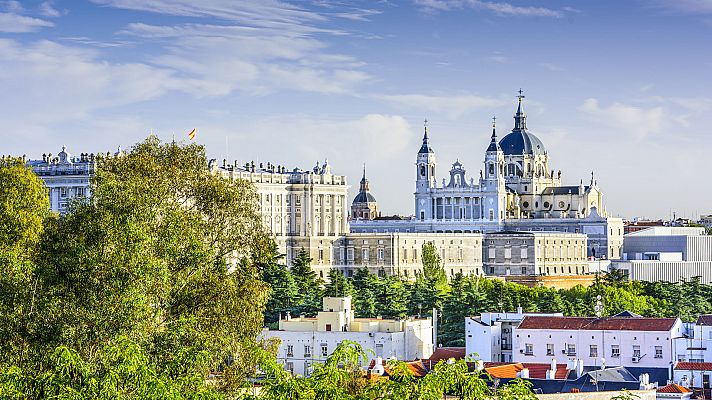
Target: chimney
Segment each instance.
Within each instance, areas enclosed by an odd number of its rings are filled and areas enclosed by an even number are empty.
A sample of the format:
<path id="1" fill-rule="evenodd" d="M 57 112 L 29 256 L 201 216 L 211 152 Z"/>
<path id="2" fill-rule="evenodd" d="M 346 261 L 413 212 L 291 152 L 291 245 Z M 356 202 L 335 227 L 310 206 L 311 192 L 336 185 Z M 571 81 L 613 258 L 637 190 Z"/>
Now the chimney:
<path id="1" fill-rule="evenodd" d="M 482 371 L 484 368 L 484 362 L 481 360 L 476 360 L 475 363 L 475 370 L 478 371 Z"/>
<path id="2" fill-rule="evenodd" d="M 529 370 L 528 368 L 524 368 L 517 374 L 519 378 L 525 379 L 529 379 Z"/>
<path id="3" fill-rule="evenodd" d="M 582 359 L 578 359 L 576 363 L 576 372 L 577 378 L 579 378 L 583 375 L 584 367 L 583 361 Z"/>
<path id="4" fill-rule="evenodd" d="M 517 312 L 518 314 L 522 314 L 523 313 L 523 309 L 519 303 L 517 307 Z"/>
<path id="5" fill-rule="evenodd" d="M 566 369 L 570 371 L 576 369 L 576 359 L 573 359 L 569 358 L 568 360 L 567 358 Z"/>
<path id="6" fill-rule="evenodd" d="M 557 369 L 557 363 L 555 358 L 552 358 L 551 361 L 550 365 L 550 369 L 546 371 L 546 379 L 549 380 L 554 380 L 556 375 Z"/>

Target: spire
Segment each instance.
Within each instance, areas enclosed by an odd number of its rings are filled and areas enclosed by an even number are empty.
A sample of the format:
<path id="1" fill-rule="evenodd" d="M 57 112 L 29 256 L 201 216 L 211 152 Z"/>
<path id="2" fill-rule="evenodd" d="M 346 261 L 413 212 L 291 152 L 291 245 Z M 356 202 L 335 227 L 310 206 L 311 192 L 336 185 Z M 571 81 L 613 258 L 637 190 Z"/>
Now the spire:
<path id="1" fill-rule="evenodd" d="M 367 193 L 369 190 L 369 183 L 366 177 L 366 166 L 364 162 L 363 167 L 363 176 L 360 182 L 360 193 Z"/>
<path id="2" fill-rule="evenodd" d="M 493 116 L 492 131 L 491 141 L 487 150 L 488 152 L 491 151 L 501 151 L 501 149 L 497 140 L 496 131 L 496 118 L 497 117 Z"/>
<path id="3" fill-rule="evenodd" d="M 514 130 L 526 130 L 526 114 L 522 110 L 522 101 L 525 97 L 523 94 L 523 90 L 520 88 L 518 96 L 517 95 L 518 101 L 518 108 L 514 118 L 515 120 L 515 125 Z"/>
<path id="4" fill-rule="evenodd" d="M 429 143 L 427 128 L 428 121 L 426 118 L 424 121 L 424 134 L 422 143 L 421 147 L 419 151 L 419 154 L 428 153 L 434 153 L 434 151 L 430 148 Z"/>

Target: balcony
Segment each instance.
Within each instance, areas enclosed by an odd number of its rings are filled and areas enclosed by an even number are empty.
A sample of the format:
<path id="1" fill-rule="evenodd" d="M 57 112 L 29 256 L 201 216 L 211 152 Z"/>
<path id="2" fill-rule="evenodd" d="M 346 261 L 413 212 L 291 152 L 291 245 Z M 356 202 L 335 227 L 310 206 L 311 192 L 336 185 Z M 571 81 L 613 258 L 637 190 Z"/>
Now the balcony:
<path id="1" fill-rule="evenodd" d="M 501 350 L 512 350 L 512 345 L 510 344 L 505 343 L 501 344 Z"/>

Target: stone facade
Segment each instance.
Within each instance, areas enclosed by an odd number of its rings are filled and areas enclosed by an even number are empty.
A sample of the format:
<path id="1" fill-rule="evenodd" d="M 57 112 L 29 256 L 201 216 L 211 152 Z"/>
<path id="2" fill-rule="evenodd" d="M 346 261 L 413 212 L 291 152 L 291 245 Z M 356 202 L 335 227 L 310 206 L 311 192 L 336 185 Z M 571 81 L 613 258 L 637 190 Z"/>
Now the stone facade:
<path id="1" fill-rule="evenodd" d="M 301 249 L 307 250 L 314 261 L 316 267 L 322 275 L 328 267 L 318 267 L 331 264 L 331 243 L 337 238 L 349 231 L 347 193 L 349 187 L 345 176 L 332 174 L 331 167 L 326 160 L 322 165 L 317 164 L 312 170 L 302 170 L 297 168 L 289 170 L 282 166 L 269 163 L 257 165 L 253 162 L 240 166 L 236 163 L 229 165 L 224 160 L 222 166 L 218 165 L 216 160 L 210 160 L 209 169 L 214 173 L 231 180 L 240 179 L 253 183 L 256 187 L 264 226 L 276 241 L 281 252 L 285 254 L 289 263 Z"/>
<path id="2" fill-rule="evenodd" d="M 72 156 L 63 145 L 60 152 L 54 157 L 51 153 L 43 155 L 42 160 L 30 160 L 26 163 L 44 183 L 48 190 L 51 211 L 62 214 L 66 212 L 70 203 L 73 199 L 88 198 L 91 194 L 90 182 L 96 167 L 96 154 L 83 153 L 78 156 Z"/>

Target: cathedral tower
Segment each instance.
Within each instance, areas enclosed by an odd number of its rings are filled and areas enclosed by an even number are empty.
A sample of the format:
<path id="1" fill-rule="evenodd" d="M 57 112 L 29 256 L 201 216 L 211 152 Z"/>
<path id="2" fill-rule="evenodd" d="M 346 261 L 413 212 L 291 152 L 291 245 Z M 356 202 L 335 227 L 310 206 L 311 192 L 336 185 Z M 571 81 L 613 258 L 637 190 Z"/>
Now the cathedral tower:
<path id="1" fill-rule="evenodd" d="M 354 199 L 351 206 L 351 219 L 357 219 L 371 220 L 380 216 L 376 199 L 369 191 L 369 182 L 366 176 L 366 169 L 364 164 L 362 180 L 360 182 L 360 188 L 359 192 Z"/>
<path id="2" fill-rule="evenodd" d="M 481 179 L 480 186 L 483 192 L 487 192 L 483 199 L 483 215 L 485 219 L 492 221 L 500 221 L 504 219 L 504 214 L 506 202 L 506 192 L 504 174 L 504 154 L 497 140 L 496 131 L 496 125 L 493 120 L 492 129 L 492 134 L 490 143 L 485 154 L 484 165 L 484 175 Z"/>
<path id="3" fill-rule="evenodd" d="M 422 144 L 417 156 L 416 165 L 416 175 L 415 212 L 417 218 L 423 220 L 432 218 L 432 205 L 428 194 L 432 188 L 436 187 L 436 161 L 434 152 L 429 143 L 427 128 L 427 120 L 424 121 L 424 134 Z"/>

